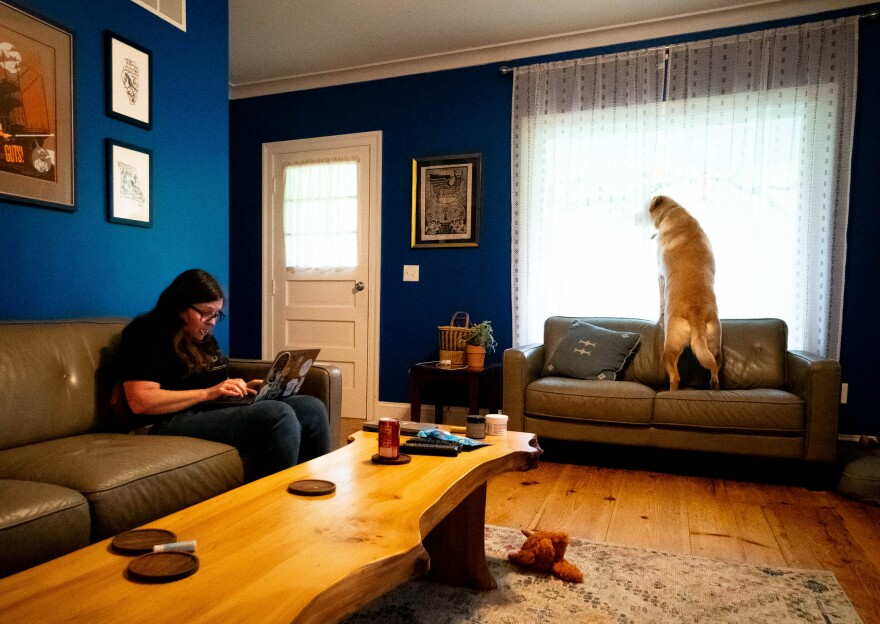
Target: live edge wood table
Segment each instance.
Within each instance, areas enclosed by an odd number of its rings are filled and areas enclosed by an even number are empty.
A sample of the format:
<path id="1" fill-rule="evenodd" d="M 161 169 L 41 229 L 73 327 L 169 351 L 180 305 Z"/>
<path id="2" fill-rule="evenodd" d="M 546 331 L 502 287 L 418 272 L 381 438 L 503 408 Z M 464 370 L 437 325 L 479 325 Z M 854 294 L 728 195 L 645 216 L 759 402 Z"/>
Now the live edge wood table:
<path id="1" fill-rule="evenodd" d="M 487 589 L 495 585 L 485 560 L 484 541 L 486 479 L 503 472 L 533 468 L 541 452 L 534 434 L 508 431 L 505 436 L 487 436 L 491 445 L 454 457 L 414 456 L 408 465 L 378 465 L 370 460 L 377 451 L 376 433 L 355 432 L 349 445 L 332 453 L 223 494 L 144 526 L 172 530 L 180 540 L 196 540 L 200 567 L 194 575 L 167 584 L 143 584 L 126 579 L 125 570 L 132 558 L 114 553 L 108 539 L 0 581 L 0 619 L 5 623 L 64 622 L 151 622 L 335 622 L 403 582 L 424 574 L 438 582 Z M 336 493 L 311 497 L 289 494 L 287 485 L 302 478 L 328 480 L 336 483 Z"/>

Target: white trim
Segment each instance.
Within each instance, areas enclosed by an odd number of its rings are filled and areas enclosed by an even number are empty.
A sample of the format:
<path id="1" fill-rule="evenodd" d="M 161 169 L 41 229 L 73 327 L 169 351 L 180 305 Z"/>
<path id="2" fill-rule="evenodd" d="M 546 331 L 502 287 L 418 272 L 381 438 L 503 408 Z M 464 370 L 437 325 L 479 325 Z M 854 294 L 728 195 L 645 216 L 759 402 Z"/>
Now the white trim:
<path id="1" fill-rule="evenodd" d="M 370 218 L 368 272 L 370 289 L 367 343 L 367 386 L 366 390 L 367 418 L 375 411 L 378 401 L 380 326 L 379 322 L 381 285 L 381 219 L 382 131 L 367 132 L 264 143 L 262 147 L 262 300 L 261 321 L 262 341 L 261 350 L 263 359 L 274 358 L 271 315 L 272 297 L 271 269 L 272 263 L 271 233 L 274 198 L 274 158 L 276 154 L 305 149 L 302 145 L 309 145 L 308 149 L 328 149 L 345 148 L 354 145 L 366 145 L 370 152 L 369 182 L 370 204 Z"/>
<path id="2" fill-rule="evenodd" d="M 453 69 L 578 50 L 586 50 L 603 46 L 633 42 L 796 17 L 864 5 L 865 0 L 762 0 L 750 5 L 716 10 L 550 36 L 434 55 L 430 55 L 277 79 L 229 85 L 229 99 L 238 99 L 416 74 Z"/>

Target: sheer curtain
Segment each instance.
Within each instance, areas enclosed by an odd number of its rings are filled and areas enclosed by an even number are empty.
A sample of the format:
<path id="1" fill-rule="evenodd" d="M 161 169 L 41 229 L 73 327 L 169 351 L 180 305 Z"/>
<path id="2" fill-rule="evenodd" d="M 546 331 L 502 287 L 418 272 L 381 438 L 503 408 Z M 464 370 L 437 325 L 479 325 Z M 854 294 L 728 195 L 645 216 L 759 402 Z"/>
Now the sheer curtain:
<path id="1" fill-rule="evenodd" d="M 557 314 L 658 318 L 656 247 L 647 217 L 647 204 L 653 194 L 669 194 L 695 215 L 712 241 L 717 263 L 716 288 L 721 318 L 780 317 L 789 325 L 789 347 L 839 357 L 850 162 L 855 95 L 857 18 L 849 18 L 634 52 L 517 68 L 514 79 L 512 131 L 512 280 L 514 343 L 540 342 L 545 318 Z"/>
<path id="2" fill-rule="evenodd" d="M 345 267 L 356 267 L 358 255 L 357 240 L 358 194 L 357 181 L 358 161 L 324 161 L 292 164 L 284 167 L 284 194 L 283 215 L 286 267 L 299 269 Z"/>

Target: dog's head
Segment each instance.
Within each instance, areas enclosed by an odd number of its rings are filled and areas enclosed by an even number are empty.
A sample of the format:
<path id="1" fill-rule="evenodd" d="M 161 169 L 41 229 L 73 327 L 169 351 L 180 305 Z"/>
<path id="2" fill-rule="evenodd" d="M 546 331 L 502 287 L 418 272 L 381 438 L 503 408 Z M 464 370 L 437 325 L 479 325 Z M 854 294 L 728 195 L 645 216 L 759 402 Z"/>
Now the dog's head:
<path id="1" fill-rule="evenodd" d="M 655 228 L 659 229 L 661 221 L 672 208 L 679 207 L 679 205 L 676 201 L 669 197 L 664 195 L 658 195 L 653 197 L 650 202 L 648 212 L 650 217 L 653 222 Z"/>

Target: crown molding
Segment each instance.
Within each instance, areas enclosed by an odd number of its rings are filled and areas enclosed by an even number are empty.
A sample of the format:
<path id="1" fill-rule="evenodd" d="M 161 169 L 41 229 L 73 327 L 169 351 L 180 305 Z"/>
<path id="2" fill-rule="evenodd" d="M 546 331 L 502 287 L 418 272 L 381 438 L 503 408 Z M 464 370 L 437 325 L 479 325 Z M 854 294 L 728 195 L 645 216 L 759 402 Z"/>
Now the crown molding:
<path id="1" fill-rule="evenodd" d="M 325 72 L 320 72 L 264 81 L 229 85 L 229 99 L 239 99 L 362 82 L 496 63 L 508 63 L 521 59 L 640 41 L 803 16 L 866 5 L 863 0 L 768 0 L 750 5 L 588 30 L 434 55 L 410 58 Z"/>

